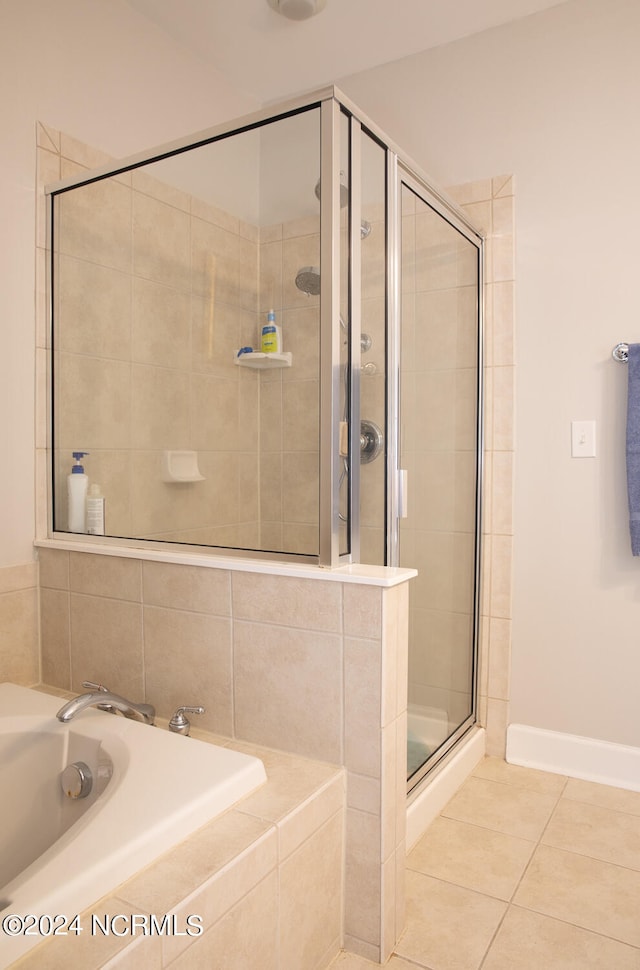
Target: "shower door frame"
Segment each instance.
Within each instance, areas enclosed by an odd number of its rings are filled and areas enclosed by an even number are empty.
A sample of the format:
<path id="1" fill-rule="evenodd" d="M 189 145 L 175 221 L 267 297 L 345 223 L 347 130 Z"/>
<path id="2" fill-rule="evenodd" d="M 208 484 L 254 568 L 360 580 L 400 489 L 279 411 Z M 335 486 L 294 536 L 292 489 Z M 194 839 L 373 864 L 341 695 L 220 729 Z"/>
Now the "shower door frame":
<path id="1" fill-rule="evenodd" d="M 475 449 L 475 518 L 471 652 L 471 692 L 470 713 L 407 781 L 407 794 L 417 789 L 425 777 L 477 722 L 479 644 L 480 630 L 482 541 L 482 488 L 484 464 L 484 238 L 446 198 L 396 154 L 390 152 L 388 158 L 388 186 L 387 215 L 389 238 L 387 267 L 388 289 L 388 317 L 389 323 L 387 409 L 388 420 L 392 427 L 401 428 L 401 380 L 400 336 L 402 313 L 402 215 L 401 196 L 403 184 L 475 246 L 477 251 L 477 340 Z M 401 470 L 400 437 L 397 433 L 388 449 L 387 483 L 387 514 L 386 565 L 400 567 L 400 522 L 407 499 L 407 483 Z"/>

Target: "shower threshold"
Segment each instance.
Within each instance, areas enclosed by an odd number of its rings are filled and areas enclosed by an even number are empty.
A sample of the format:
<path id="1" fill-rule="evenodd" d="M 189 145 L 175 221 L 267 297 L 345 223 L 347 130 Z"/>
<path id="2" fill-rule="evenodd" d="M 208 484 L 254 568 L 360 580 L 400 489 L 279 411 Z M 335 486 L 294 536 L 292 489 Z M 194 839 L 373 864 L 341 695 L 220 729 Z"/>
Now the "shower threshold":
<path id="1" fill-rule="evenodd" d="M 435 819 L 485 755 L 485 729 L 476 725 L 472 725 L 466 731 L 442 756 L 408 794 L 407 807 L 407 832 L 406 843 L 408 852 L 424 833 L 431 822 Z"/>

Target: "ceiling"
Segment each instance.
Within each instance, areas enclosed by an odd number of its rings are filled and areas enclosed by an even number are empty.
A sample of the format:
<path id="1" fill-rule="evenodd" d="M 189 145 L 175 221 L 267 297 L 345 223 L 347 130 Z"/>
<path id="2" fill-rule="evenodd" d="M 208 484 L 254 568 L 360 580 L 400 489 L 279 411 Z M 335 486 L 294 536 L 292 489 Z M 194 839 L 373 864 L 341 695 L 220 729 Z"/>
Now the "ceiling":
<path id="1" fill-rule="evenodd" d="M 234 87 L 262 104 L 311 90 L 350 75 L 560 5 L 559 0 L 327 0 L 326 9 L 310 20 L 299 22 L 287 20 L 269 7 L 266 0 L 125 0 L 129 5 L 224 75 Z"/>

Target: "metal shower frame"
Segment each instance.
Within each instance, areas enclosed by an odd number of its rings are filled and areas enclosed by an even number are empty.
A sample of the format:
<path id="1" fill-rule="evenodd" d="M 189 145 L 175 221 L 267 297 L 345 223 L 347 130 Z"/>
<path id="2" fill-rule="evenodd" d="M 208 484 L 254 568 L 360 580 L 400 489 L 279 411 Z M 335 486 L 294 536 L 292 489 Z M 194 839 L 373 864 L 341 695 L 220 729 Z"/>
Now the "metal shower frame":
<path id="1" fill-rule="evenodd" d="M 322 106 L 321 173 L 323 186 L 330 187 L 321 200 L 321 261 L 324 268 L 321 280 L 321 410 L 321 467 L 320 565 L 335 566 L 344 561 L 359 562 L 359 517 L 360 461 L 350 460 L 349 514 L 351 545 L 349 554 L 341 555 L 338 546 L 338 422 L 337 403 L 339 399 L 340 265 L 340 116 L 345 115 L 349 118 L 350 164 L 349 232 L 350 370 L 351 375 L 350 416 L 350 458 L 360 454 L 361 250 L 362 201 L 359 177 L 363 131 L 381 145 L 386 154 L 386 307 L 387 329 L 386 454 L 385 565 L 399 566 L 399 523 L 406 497 L 400 465 L 399 434 L 387 434 L 387 429 L 400 427 L 401 209 L 401 187 L 404 183 L 426 199 L 429 205 L 478 248 L 478 358 L 476 535 L 476 600 L 479 596 L 481 487 L 483 464 L 483 345 L 484 239 L 462 211 L 402 151 L 335 86 L 315 94 Z"/>
<path id="2" fill-rule="evenodd" d="M 400 427 L 400 247 L 401 232 L 400 183 L 414 184 L 428 203 L 479 248 L 479 291 L 482 295 L 482 238 L 461 210 L 369 119 L 336 86 L 328 86 L 277 106 L 273 106 L 127 158 L 60 181 L 46 187 L 51 214 L 56 194 L 112 176 L 316 107 L 320 109 L 320 167 L 322 190 L 320 197 L 320 415 L 319 438 L 319 555 L 298 555 L 217 547 L 216 554 L 272 560 L 306 562 L 330 569 L 360 561 L 360 461 L 351 458 L 360 454 L 361 274 L 360 268 L 362 212 L 360 173 L 363 132 L 381 146 L 386 154 L 386 315 L 387 321 L 386 440 L 385 565 L 399 566 L 399 514 L 403 499 L 397 435 L 387 433 L 388 428 Z M 347 550 L 340 550 L 340 355 L 340 262 L 341 120 L 348 120 L 349 156 L 349 294 L 349 466 Z M 480 298 L 479 318 L 478 483 L 482 480 L 482 302 Z M 100 537 L 100 542 L 137 547 L 144 545 L 142 540 Z M 53 512 L 49 508 L 49 535 L 67 537 L 53 531 Z M 77 536 L 74 541 L 95 541 L 95 537 Z M 479 538 L 476 571 L 479 576 Z M 478 523 L 480 502 L 478 485 Z"/>

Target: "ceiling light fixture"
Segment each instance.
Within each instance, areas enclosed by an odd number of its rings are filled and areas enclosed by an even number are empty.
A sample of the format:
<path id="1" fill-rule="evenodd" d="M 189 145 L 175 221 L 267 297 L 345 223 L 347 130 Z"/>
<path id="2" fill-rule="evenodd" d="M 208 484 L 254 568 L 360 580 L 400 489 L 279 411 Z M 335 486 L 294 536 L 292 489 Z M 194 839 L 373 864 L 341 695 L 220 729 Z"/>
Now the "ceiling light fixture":
<path id="1" fill-rule="evenodd" d="M 270 7 L 288 19 L 299 21 L 308 19 L 322 11 L 326 5 L 327 0 L 267 0 Z"/>

